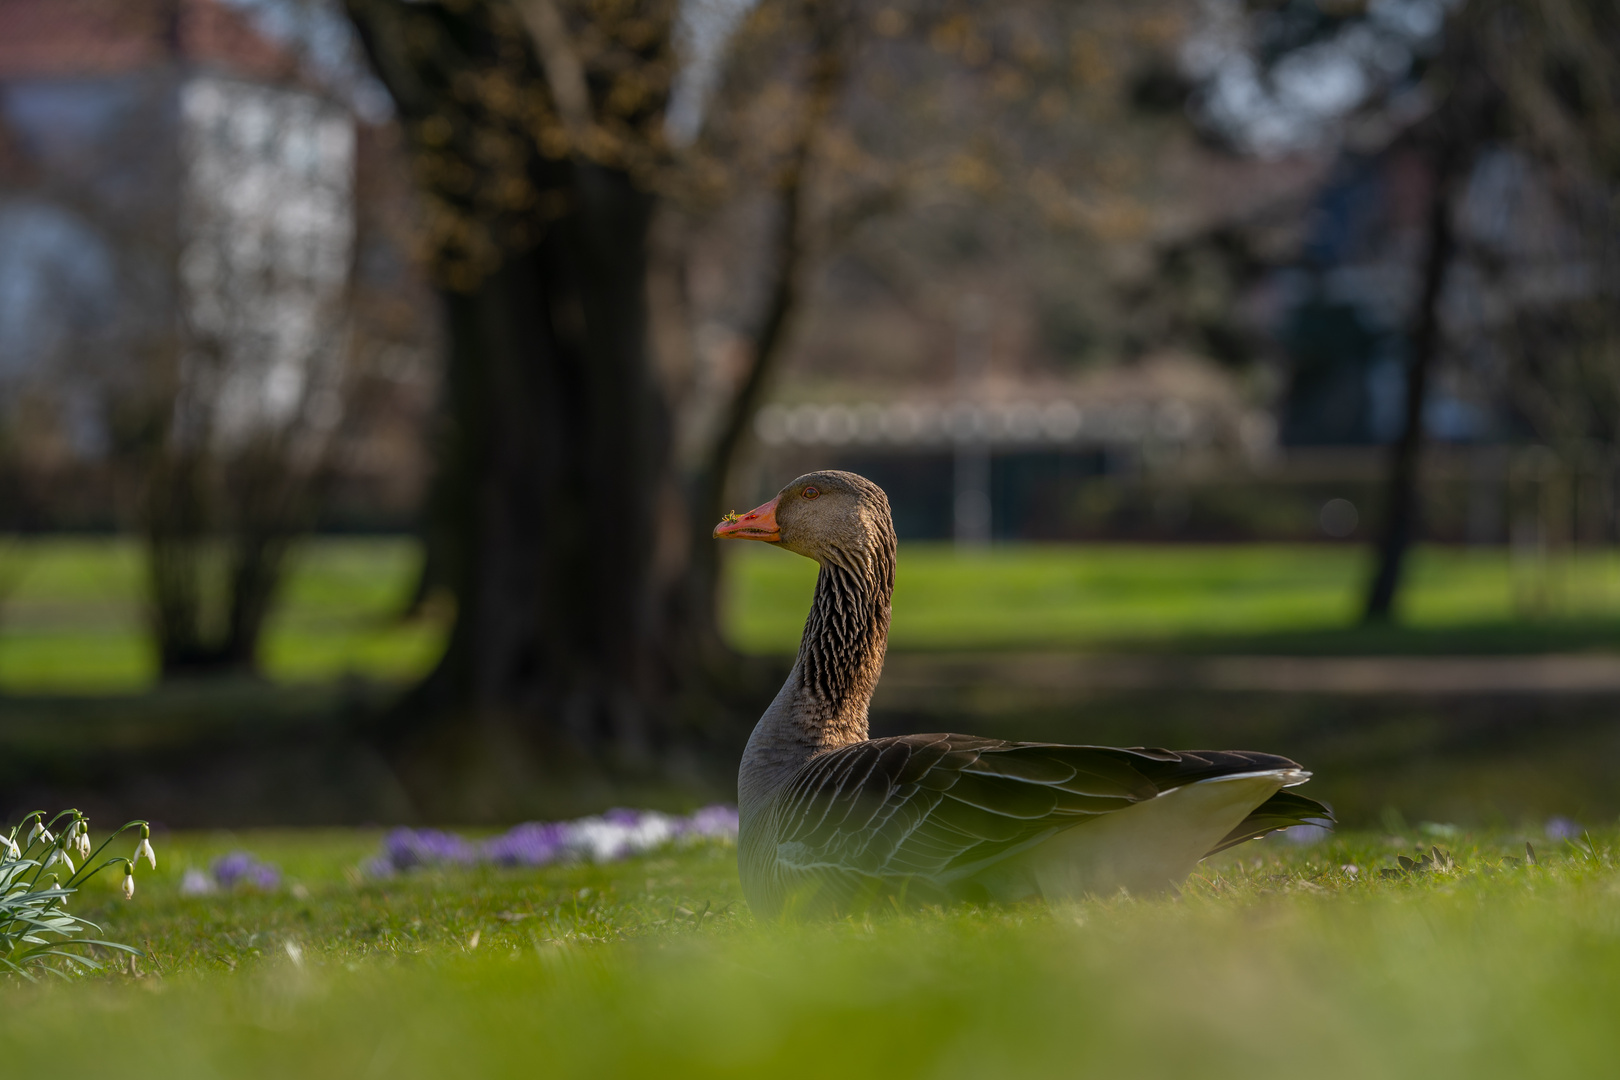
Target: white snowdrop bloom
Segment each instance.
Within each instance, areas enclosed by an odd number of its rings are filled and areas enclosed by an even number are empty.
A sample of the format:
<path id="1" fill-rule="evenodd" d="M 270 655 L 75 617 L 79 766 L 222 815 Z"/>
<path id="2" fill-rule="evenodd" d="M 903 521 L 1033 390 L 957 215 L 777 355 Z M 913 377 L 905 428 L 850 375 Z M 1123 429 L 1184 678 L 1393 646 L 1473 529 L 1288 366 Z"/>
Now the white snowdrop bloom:
<path id="1" fill-rule="evenodd" d="M 628 844 L 634 852 L 646 852 L 663 845 L 673 839 L 675 832 L 673 820 L 666 815 L 655 812 L 643 813 L 641 820 L 629 830 Z"/>
<path id="2" fill-rule="evenodd" d="M 19 859 L 21 856 L 21 851 L 14 838 L 9 835 L 3 838 L 7 857 L 13 859 Z"/>
<path id="3" fill-rule="evenodd" d="M 76 872 L 73 862 L 64 849 L 60 848 L 54 848 L 49 855 L 41 868 L 47 869 L 58 863 L 65 865 L 70 876 Z"/>
<path id="4" fill-rule="evenodd" d="M 626 826 L 598 818 L 586 818 L 573 823 L 568 830 L 566 846 L 597 862 L 612 861 L 622 856 L 629 846 L 629 830 Z"/>
<path id="5" fill-rule="evenodd" d="M 152 869 L 156 869 L 155 854 L 148 838 L 143 836 L 140 840 L 131 861 L 137 864 L 143 856 L 147 859 Z"/>
<path id="6" fill-rule="evenodd" d="M 49 845 L 56 839 L 45 826 L 41 820 L 36 819 L 28 835 L 27 845 L 32 846 L 37 837 L 41 843 Z"/>
<path id="7" fill-rule="evenodd" d="M 616 820 L 606 817 L 591 817 L 578 820 L 567 827 L 565 846 L 596 862 L 614 861 L 630 854 L 642 853 L 660 846 L 675 837 L 674 819 L 656 812 L 644 812 L 633 821 Z"/>
<path id="8" fill-rule="evenodd" d="M 125 875 L 122 889 L 123 895 L 126 900 L 132 899 L 135 887 L 133 870 L 132 866 L 126 864 L 125 871 Z"/>
<path id="9" fill-rule="evenodd" d="M 82 819 L 78 825 L 76 849 L 81 859 L 89 857 L 93 851 L 89 836 L 87 822 Z"/>
<path id="10" fill-rule="evenodd" d="M 216 891 L 215 884 L 208 874 L 201 870 L 194 868 L 185 870 L 179 889 L 181 896 L 194 896 L 207 895 Z"/>

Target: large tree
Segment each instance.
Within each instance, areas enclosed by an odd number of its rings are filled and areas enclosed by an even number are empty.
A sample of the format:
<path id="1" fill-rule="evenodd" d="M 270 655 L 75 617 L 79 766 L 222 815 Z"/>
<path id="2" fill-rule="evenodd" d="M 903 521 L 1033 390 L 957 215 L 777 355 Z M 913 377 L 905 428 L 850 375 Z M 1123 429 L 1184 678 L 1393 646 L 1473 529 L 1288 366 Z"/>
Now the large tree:
<path id="1" fill-rule="evenodd" d="M 389 736 L 407 770 L 426 763 L 441 791 L 447 764 L 475 782 L 482 801 L 451 791 L 458 812 L 503 813 L 533 773 L 587 766 L 651 774 L 654 761 L 712 736 L 724 713 L 714 692 L 721 653 L 712 606 L 717 568 L 700 535 L 720 514 L 730 471 L 795 308 L 806 250 L 801 199 L 815 136 L 836 98 L 848 8 L 838 3 L 784 5 L 804 47 L 789 59 L 786 136 L 761 165 L 772 236 L 758 271 L 767 280 L 744 376 L 722 396 L 714 429 L 693 462 L 676 454 L 676 402 L 650 342 L 650 279 L 657 278 L 657 211 L 671 194 L 701 203 L 702 155 L 672 149 L 665 124 L 675 73 L 676 6 L 671 0 L 522 0 L 423 5 L 388 0 L 349 0 L 348 7 L 414 145 L 416 174 L 427 209 L 426 245 L 448 312 L 447 415 L 431 515 L 436 559 L 458 605 L 454 629 L 441 663 L 390 719 Z"/>
<path id="2" fill-rule="evenodd" d="M 667 0 L 629 0 L 563 8 L 549 0 L 514 3 L 405 4 L 391 0 L 351 0 L 349 8 L 377 72 L 393 95 L 409 139 L 425 208 L 429 261 L 442 287 L 448 328 L 447 413 L 433 508 L 442 571 L 456 598 L 458 616 L 444 657 L 403 709 L 392 734 L 438 755 L 450 744 L 522 760 L 563 748 L 641 757 L 652 750 L 653 709 L 669 676 L 662 648 L 668 611 L 654 571 L 668 484 L 669 419 L 649 362 L 647 286 L 652 171 L 659 167 L 660 131 L 675 61 L 670 48 L 675 6 Z"/>
<path id="3" fill-rule="evenodd" d="M 718 690 L 768 688 L 720 644 L 714 609 L 719 567 L 706 533 L 728 504 L 733 474 L 818 262 L 866 221 L 911 201 L 972 217 L 972 201 L 991 196 L 1068 214 L 1071 229 L 1101 228 L 1121 215 L 1091 211 L 1088 186 L 1064 187 L 1090 170 L 1118 188 L 1121 162 L 1090 153 L 1094 108 L 1069 107 L 1108 79 L 1123 83 L 1082 12 L 1041 0 L 986 15 L 951 0 L 872 5 L 850 0 L 773 0 L 753 8 L 718 67 L 707 116 L 696 132 L 668 122 L 683 24 L 672 0 L 345 0 L 373 65 L 396 99 L 425 207 L 424 243 L 449 315 L 448 409 L 432 516 L 439 571 L 457 598 L 457 621 L 444 659 L 386 726 L 403 762 L 427 762 L 440 775 L 422 791 L 444 791 L 442 769 L 463 753 L 491 814 L 512 810 L 487 765 L 577 762 L 634 770 L 715 732 Z M 648 342 L 651 323 L 681 305 L 690 250 L 713 247 L 727 215 L 753 223 L 718 259 L 741 362 L 713 379 L 696 409 L 675 361 Z M 1107 33 L 1142 38 L 1135 13 Z"/>

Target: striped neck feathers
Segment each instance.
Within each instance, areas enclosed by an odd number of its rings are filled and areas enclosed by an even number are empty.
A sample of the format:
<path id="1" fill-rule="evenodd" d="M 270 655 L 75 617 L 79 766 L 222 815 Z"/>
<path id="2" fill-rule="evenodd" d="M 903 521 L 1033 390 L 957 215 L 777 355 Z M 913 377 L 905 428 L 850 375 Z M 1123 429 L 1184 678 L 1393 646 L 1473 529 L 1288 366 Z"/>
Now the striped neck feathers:
<path id="1" fill-rule="evenodd" d="M 882 669 L 890 620 L 895 564 L 895 548 L 892 534 L 855 556 L 839 550 L 822 560 L 813 602 L 801 642 L 797 661 L 796 718 L 817 748 L 831 748 L 865 740 L 868 736 L 868 706 Z"/>

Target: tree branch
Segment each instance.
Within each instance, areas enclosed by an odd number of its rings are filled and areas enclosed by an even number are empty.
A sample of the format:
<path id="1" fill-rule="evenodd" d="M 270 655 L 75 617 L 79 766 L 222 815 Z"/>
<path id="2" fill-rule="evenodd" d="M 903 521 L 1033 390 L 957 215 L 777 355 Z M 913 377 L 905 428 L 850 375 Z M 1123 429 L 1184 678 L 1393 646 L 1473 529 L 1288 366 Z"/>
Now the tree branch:
<path id="1" fill-rule="evenodd" d="M 593 125 L 585 70 L 561 13 L 554 0 L 517 0 L 515 6 L 536 48 L 547 84 L 574 149 L 582 148 Z"/>

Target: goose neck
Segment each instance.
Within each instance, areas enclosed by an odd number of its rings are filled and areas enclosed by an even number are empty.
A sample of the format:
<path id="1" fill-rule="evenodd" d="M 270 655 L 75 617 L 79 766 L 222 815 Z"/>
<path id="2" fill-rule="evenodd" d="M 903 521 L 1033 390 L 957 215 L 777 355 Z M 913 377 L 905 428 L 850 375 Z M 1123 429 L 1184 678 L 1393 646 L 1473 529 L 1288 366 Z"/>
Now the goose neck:
<path id="1" fill-rule="evenodd" d="M 864 558 L 823 558 L 814 597 L 795 664 L 777 696 L 753 730 L 739 770 L 739 802 L 745 822 L 810 758 L 821 752 L 863 741 L 869 736 L 868 708 L 883 665 L 890 618 L 890 604 L 894 581 L 894 548 L 892 540 Z"/>
<path id="2" fill-rule="evenodd" d="M 882 559 L 823 561 L 795 667 L 795 714 L 808 738 L 820 750 L 867 739 L 869 703 L 882 669 L 890 620 L 892 583 L 892 557 L 885 566 Z"/>

